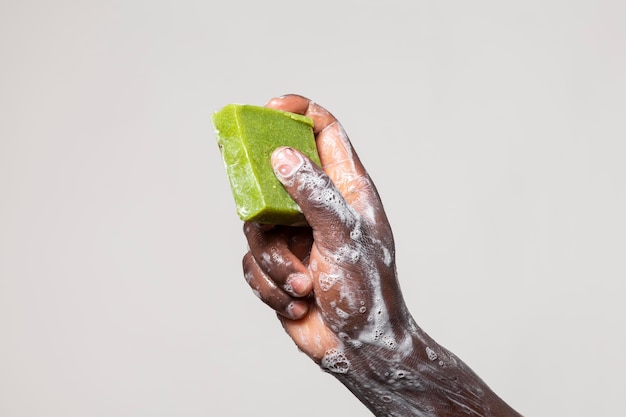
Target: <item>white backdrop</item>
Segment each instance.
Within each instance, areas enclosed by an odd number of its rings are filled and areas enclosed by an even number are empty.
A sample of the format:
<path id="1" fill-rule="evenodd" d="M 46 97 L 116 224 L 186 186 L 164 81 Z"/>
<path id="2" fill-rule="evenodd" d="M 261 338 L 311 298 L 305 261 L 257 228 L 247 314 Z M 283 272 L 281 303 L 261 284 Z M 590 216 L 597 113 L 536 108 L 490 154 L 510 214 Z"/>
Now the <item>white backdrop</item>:
<path id="1" fill-rule="evenodd" d="M 36 416 L 369 416 L 369 412 L 341 385 L 306 359 L 283 333 L 272 312 L 252 295 L 241 276 L 240 260 L 246 247 L 210 122 L 210 113 L 230 102 L 261 104 L 273 96 L 291 92 L 309 96 L 339 116 L 381 193 L 396 236 L 400 280 L 413 315 L 428 333 L 463 359 L 510 404 L 527 416 L 616 416 L 622 411 L 625 387 L 626 203 L 626 2 L 620 1 L 320 1 L 310 3 L 287 1 L 28 1 L 0 2 L 0 416 Z"/>

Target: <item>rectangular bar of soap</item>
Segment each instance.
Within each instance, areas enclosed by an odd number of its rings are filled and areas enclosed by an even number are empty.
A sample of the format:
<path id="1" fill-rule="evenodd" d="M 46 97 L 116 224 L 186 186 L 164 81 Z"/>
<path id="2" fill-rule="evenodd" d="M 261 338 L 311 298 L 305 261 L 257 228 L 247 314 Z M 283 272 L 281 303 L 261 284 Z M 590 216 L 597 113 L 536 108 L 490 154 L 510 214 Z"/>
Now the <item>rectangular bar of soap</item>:
<path id="1" fill-rule="evenodd" d="M 319 165 L 320 163 L 312 128 L 313 123 L 310 118 L 293 113 L 258 106 L 239 104 L 229 104 L 213 114 L 212 119 L 219 147 L 227 172 L 239 216 L 242 220 L 263 223 L 289 225 L 305 224 L 304 218 L 297 204 L 293 201 L 275 175 L 271 165 L 270 158 L 273 151 L 280 146 L 288 146 L 298 149 Z"/>

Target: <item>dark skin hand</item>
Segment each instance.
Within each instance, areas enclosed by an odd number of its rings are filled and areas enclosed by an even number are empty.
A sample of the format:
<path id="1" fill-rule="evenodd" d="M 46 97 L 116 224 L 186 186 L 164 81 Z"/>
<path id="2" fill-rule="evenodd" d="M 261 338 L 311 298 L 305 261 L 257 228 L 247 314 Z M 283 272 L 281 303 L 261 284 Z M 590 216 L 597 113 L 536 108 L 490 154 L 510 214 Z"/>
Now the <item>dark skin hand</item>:
<path id="1" fill-rule="evenodd" d="M 302 210 L 309 227 L 272 226 L 247 223 L 243 227 L 250 248 L 243 261 L 244 276 L 259 298 L 276 311 L 285 330 L 301 350 L 326 371 L 335 376 L 377 416 L 520 416 L 494 393 L 475 373 L 453 354 L 438 344 L 419 328 L 408 311 L 397 280 L 393 234 L 377 191 L 339 122 L 330 112 L 308 99 L 295 94 L 271 99 L 265 106 L 305 115 L 312 119 L 322 167 L 318 167 L 298 151 L 290 148 L 280 148 L 274 151 L 271 162 L 277 177 Z"/>

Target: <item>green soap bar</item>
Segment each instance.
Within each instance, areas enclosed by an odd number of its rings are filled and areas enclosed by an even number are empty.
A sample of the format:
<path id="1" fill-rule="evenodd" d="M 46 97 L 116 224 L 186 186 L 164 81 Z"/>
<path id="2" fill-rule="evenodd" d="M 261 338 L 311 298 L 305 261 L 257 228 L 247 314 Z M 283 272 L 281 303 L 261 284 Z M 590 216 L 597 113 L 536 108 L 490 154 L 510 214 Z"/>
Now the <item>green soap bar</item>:
<path id="1" fill-rule="evenodd" d="M 304 218 L 297 204 L 293 201 L 275 175 L 271 165 L 270 158 L 273 151 L 280 146 L 288 146 L 298 149 L 319 165 L 320 163 L 312 128 L 313 123 L 310 118 L 293 113 L 257 106 L 237 104 L 229 104 L 213 114 L 212 119 L 216 132 L 217 140 L 227 172 L 239 216 L 242 220 L 263 223 L 290 225 L 305 224 Z"/>

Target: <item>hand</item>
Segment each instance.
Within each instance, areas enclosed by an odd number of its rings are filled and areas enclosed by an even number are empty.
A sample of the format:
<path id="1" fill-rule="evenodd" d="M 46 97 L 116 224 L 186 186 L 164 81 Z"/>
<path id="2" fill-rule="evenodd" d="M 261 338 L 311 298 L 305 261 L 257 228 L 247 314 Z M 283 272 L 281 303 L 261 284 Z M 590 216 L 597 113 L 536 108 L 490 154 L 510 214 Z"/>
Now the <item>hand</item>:
<path id="1" fill-rule="evenodd" d="M 246 222 L 244 229 L 250 249 L 244 258 L 244 274 L 249 284 L 263 301 L 278 312 L 284 328 L 301 350 L 317 362 L 336 371 L 348 365 L 340 359 L 343 348 L 365 343 L 391 347 L 399 343 L 397 336 L 409 325 L 410 320 L 396 278 L 394 240 L 379 195 L 338 120 L 324 108 L 301 96 L 290 95 L 270 100 L 265 106 L 306 115 L 312 119 L 322 167 L 318 167 L 298 151 L 288 148 L 277 149 L 271 158 L 276 175 L 303 211 L 309 227 L 264 226 Z"/>
<path id="2" fill-rule="evenodd" d="M 285 329 L 300 349 L 327 371 L 331 372 L 377 416 L 424 416 L 449 417 L 468 414 L 485 416 L 516 417 L 521 416 L 503 401 L 462 361 L 431 338 L 416 325 L 406 307 L 396 278 L 394 239 L 377 191 L 340 124 L 328 111 L 304 97 L 290 95 L 271 100 L 266 106 L 306 115 L 312 119 L 322 167 L 318 167 L 302 154 L 290 148 L 281 148 L 274 151 L 271 162 L 277 177 L 300 207 L 308 223 L 308 227 L 271 226 L 246 223 L 244 229 L 250 248 L 243 261 L 245 278 L 258 296 L 276 311 Z"/>

